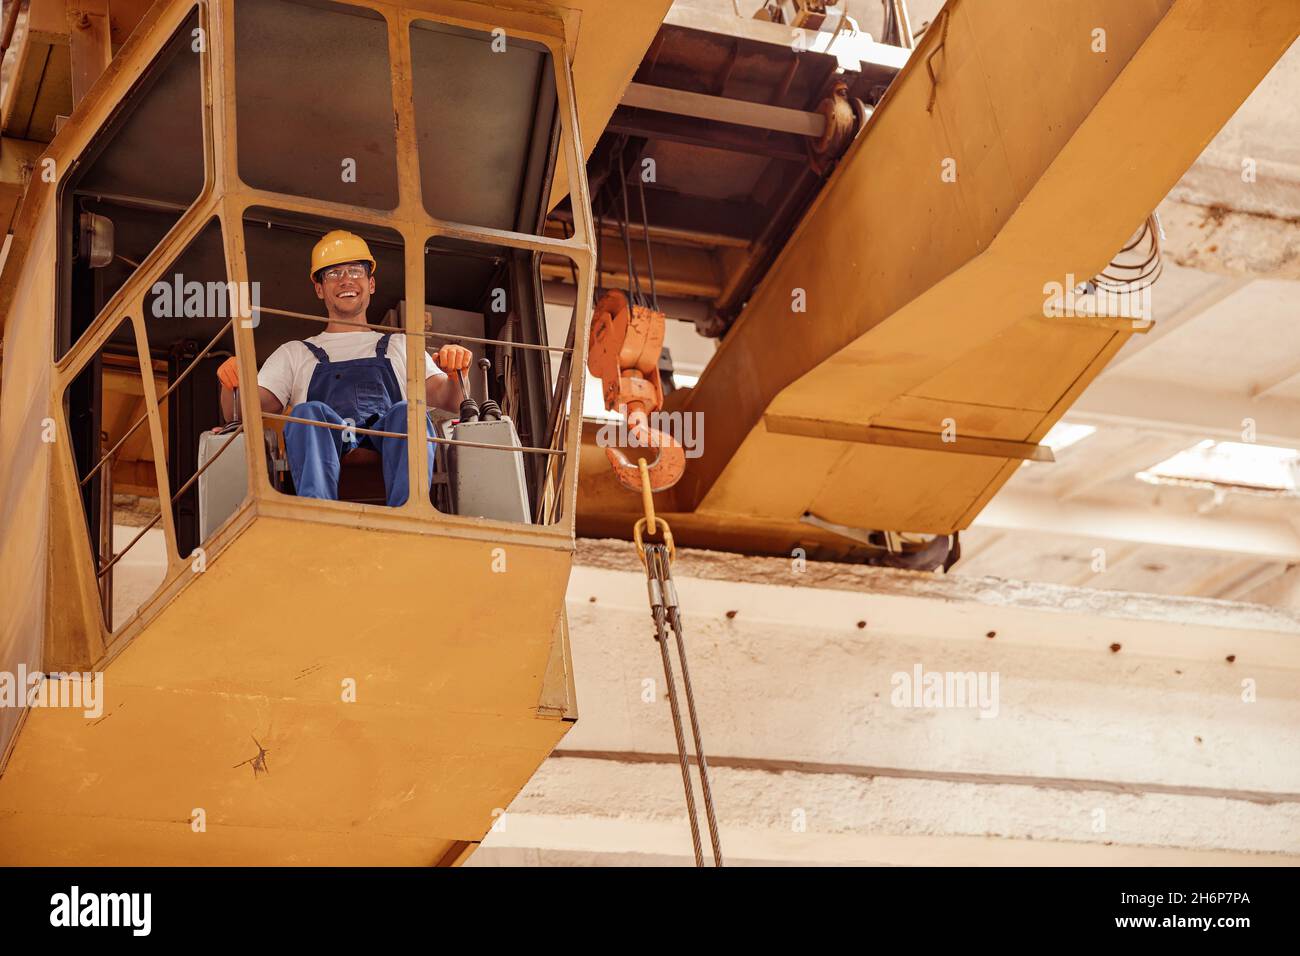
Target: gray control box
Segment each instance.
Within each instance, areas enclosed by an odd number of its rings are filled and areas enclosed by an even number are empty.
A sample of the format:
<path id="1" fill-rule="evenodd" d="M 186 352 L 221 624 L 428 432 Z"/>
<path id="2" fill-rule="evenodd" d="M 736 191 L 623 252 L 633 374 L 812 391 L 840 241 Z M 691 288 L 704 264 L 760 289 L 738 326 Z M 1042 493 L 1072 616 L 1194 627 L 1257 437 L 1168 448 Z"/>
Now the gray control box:
<path id="1" fill-rule="evenodd" d="M 522 451 L 500 451 L 488 448 L 449 446 L 447 456 L 453 504 L 456 514 L 531 524 L 531 513 L 525 476 Z M 509 417 L 503 416 L 500 420 L 471 422 L 447 423 L 443 434 L 460 441 L 470 441 L 506 449 L 522 448 L 515 426 Z"/>
<path id="2" fill-rule="evenodd" d="M 200 434 L 197 466 L 201 470 L 212 459 L 220 454 L 219 458 L 198 477 L 199 541 L 205 541 L 234 512 L 247 496 L 247 466 L 245 436 L 242 432 L 234 436 L 220 431 L 207 431 Z M 232 448 L 223 447 L 231 442 Z"/>

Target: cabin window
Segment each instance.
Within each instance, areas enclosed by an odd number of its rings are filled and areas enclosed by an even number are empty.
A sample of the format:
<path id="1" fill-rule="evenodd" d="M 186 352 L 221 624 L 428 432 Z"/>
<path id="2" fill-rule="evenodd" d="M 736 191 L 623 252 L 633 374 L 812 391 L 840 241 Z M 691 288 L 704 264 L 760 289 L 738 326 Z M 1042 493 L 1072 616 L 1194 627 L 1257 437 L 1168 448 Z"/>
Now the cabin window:
<path id="1" fill-rule="evenodd" d="M 387 24 L 384 18 L 372 9 L 335 3 L 281 0 L 239 0 L 235 12 L 237 146 L 239 175 L 248 186 L 288 195 L 385 210 L 398 206 L 398 182 Z"/>
<path id="2" fill-rule="evenodd" d="M 551 54 L 544 46 L 511 36 L 502 31 L 485 32 L 426 21 L 415 21 L 410 34 L 421 189 L 425 211 L 439 220 L 538 235 L 550 191 L 559 135 L 556 89 Z"/>
<path id="3" fill-rule="evenodd" d="M 64 395 L 64 411 L 70 435 L 89 543 L 106 627 L 111 631 L 118 629 L 161 584 L 168 564 L 145 394 L 135 329 L 130 318 L 122 321 L 71 382 Z M 166 363 L 153 361 L 154 386 L 160 393 L 166 386 Z"/>
<path id="4" fill-rule="evenodd" d="M 76 164 L 60 190 L 60 290 L 54 355 L 61 358 L 203 192 L 206 173 L 206 153 L 203 120 L 203 61 L 207 45 L 195 41 L 201 15 L 196 7 Z"/>
<path id="5" fill-rule="evenodd" d="M 244 224 L 249 280 L 259 291 L 258 320 L 254 332 L 257 365 L 260 370 L 275 350 L 289 342 L 310 338 L 324 332 L 329 319 L 325 305 L 316 294 L 310 271 L 312 249 L 322 236 L 333 230 L 346 230 L 363 238 L 376 261 L 375 286 L 365 318 L 369 325 L 400 327 L 406 290 L 405 248 L 400 233 L 388 228 L 265 207 L 251 207 L 245 213 Z M 341 500 L 381 505 L 386 503 L 383 475 L 379 461 L 367 453 L 346 456 L 341 468 L 338 492 Z M 392 333 L 396 347 L 406 346 L 408 356 L 419 356 L 420 341 L 409 343 L 402 333 Z M 282 435 L 285 421 L 269 417 L 263 421 L 267 430 L 278 435 L 278 448 L 283 448 Z M 281 472 L 282 490 L 294 494 L 291 472 Z M 283 414 L 293 416 L 291 395 Z"/>
<path id="6" fill-rule="evenodd" d="M 172 262 L 163 267 L 145 292 L 143 317 L 151 353 L 166 366 L 166 386 L 158 390 L 160 410 L 164 413 L 164 454 L 171 488 L 177 553 L 187 559 L 217 525 L 201 523 L 198 482 L 194 480 L 206 434 L 222 426 L 217 368 L 234 353 L 234 322 L 253 321 L 254 296 L 247 290 L 229 286 L 221 222 L 214 217 Z"/>
<path id="7" fill-rule="evenodd" d="M 437 237 L 425 244 L 426 329 L 431 332 L 425 346 L 432 355 L 449 340 L 467 345 L 476 360 L 469 376 L 472 398 L 481 405 L 485 399 L 493 400 L 514 424 L 521 448 L 563 449 L 566 395 L 558 395 L 553 386 L 551 355 L 563 357 L 566 341 L 548 342 L 539 270 L 540 254 L 508 246 Z M 529 523 L 548 523 L 558 518 L 558 503 L 548 491 L 562 469 L 563 456 L 534 452 L 480 451 L 475 451 L 474 468 L 491 472 L 495 480 L 521 466 L 527 504 L 525 520 Z M 434 504 L 441 509 L 474 516 L 454 495 L 438 499 L 436 486 Z M 462 482 L 473 481 L 472 473 L 459 476 Z M 489 361 L 486 371 L 478 365 L 481 359 Z M 471 339 L 488 339 L 489 343 L 475 342 Z M 475 440 L 469 433 L 458 437 Z"/>

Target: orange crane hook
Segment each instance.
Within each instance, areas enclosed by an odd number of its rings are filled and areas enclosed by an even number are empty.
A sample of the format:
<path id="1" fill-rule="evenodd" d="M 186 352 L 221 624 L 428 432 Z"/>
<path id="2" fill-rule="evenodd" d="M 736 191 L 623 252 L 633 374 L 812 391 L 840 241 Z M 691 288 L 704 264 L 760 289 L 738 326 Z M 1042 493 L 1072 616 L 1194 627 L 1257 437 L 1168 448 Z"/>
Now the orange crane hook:
<path id="1" fill-rule="evenodd" d="M 623 414 L 628 424 L 628 447 L 638 449 L 655 448 L 654 460 L 647 462 L 652 491 L 663 491 L 675 485 L 684 474 L 685 452 L 678 440 L 650 425 L 650 416 L 662 408 L 663 394 L 658 365 L 665 329 L 664 313 L 640 306 L 631 306 L 622 290 L 609 290 L 596 303 L 592 322 L 587 365 L 590 373 L 602 379 L 605 407 Z M 606 455 L 621 484 L 634 492 L 643 489 L 639 464 L 617 445 L 606 445 Z"/>

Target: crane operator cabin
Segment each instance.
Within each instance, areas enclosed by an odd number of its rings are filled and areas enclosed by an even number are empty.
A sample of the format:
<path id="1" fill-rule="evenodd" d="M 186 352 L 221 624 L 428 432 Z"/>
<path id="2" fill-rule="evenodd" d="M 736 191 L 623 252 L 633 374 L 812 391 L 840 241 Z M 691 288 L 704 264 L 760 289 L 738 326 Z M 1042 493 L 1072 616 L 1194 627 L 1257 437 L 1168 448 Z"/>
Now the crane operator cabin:
<path id="1" fill-rule="evenodd" d="M 445 866 L 529 863 L 1078 863 L 1294 857 L 1296 669 L 1300 387 L 1295 297 L 1297 0 L 19 0 L 0 11 L 0 329 L 0 864 L 14 866 Z M 1072 829 L 1086 808 L 1110 808 L 1112 830 Z M 1238 802 L 1226 817 L 1198 817 L 1209 799 Z M 1258 680 L 1259 705 L 1237 708 L 1245 680 Z"/>
<path id="2" fill-rule="evenodd" d="M 274 724 L 319 741 L 296 778 L 283 811 L 250 808 L 249 824 L 298 834 L 305 807 L 320 825 L 295 852 L 322 862 L 356 853 L 376 862 L 433 862 L 465 852 L 562 735 L 573 712 L 561 608 L 572 544 L 580 419 L 566 410 L 581 401 L 587 309 L 557 341 L 548 337 L 539 271 L 543 254 L 564 263 L 591 300 L 592 228 L 581 200 L 567 237 L 544 234 L 554 195 L 586 196 L 573 79 L 566 67 L 573 38 L 563 10 L 502 14 L 469 4 L 356 4 L 247 1 L 154 5 L 54 145 L 55 181 L 32 184 L 30 241 L 9 309 L 44 325 L 47 343 L 29 342 L 57 411 L 46 516 L 9 532 L 60 555 L 51 590 L 18 594 L 5 613 L 33 624 L 16 657 L 48 672 L 104 667 L 110 686 L 134 686 L 131 719 L 91 741 L 54 711 L 27 711 L 5 778 L 46 809 L 65 746 L 91 746 L 116 784 L 95 795 L 102 808 L 127 806 L 138 859 L 177 860 L 184 842 L 149 833 L 152 812 L 180 789 L 197 788 L 218 803 L 236 775 L 200 761 L 157 788 L 108 770 L 166 747 L 198 755 L 219 726 Z M 284 661 L 297 653 L 328 654 L 331 642 L 357 674 L 382 674 L 351 757 L 339 763 L 320 722 L 339 697 L 340 676 L 297 683 L 293 712 L 270 718 L 265 703 Z M 483 770 L 402 810 L 403 823 L 337 842 L 372 797 L 367 775 L 417 780 L 470 761 Z M 166 562 L 145 596 L 118 586 L 135 542 L 113 534 L 124 493 L 163 503 L 133 538 L 162 529 Z M 283 852 L 235 827 L 219 857 L 252 860 Z M 44 844 L 19 818 L 7 816 L 6 856 Z M 86 833 L 102 863 L 114 859 L 123 834 Z M 339 773 L 358 782 L 350 796 L 324 784 Z M 322 63 L 321 49 L 347 49 L 346 65 Z M 67 824 L 95 828 L 79 808 L 66 805 Z M 6 748 L 19 729 L 4 711 Z M 28 346 L 9 341 L 11 361 Z"/>

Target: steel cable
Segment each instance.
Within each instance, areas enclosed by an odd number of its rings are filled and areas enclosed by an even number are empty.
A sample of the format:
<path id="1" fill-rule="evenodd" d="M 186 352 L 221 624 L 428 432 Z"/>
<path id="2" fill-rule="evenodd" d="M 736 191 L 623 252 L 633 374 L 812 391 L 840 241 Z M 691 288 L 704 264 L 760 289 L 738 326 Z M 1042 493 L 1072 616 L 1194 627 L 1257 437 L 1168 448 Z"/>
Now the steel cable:
<path id="1" fill-rule="evenodd" d="M 651 613 L 655 626 L 655 638 L 660 648 L 685 795 L 694 853 L 697 867 L 705 866 L 700 830 L 699 817 L 689 771 L 689 759 L 665 623 L 672 630 L 680 662 L 697 763 L 715 867 L 724 866 L 707 764 L 688 670 L 679 608 L 671 577 L 669 551 L 667 544 L 647 544 L 644 550 L 647 584 Z"/>

